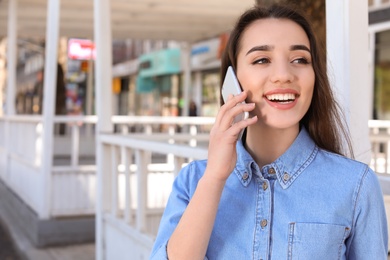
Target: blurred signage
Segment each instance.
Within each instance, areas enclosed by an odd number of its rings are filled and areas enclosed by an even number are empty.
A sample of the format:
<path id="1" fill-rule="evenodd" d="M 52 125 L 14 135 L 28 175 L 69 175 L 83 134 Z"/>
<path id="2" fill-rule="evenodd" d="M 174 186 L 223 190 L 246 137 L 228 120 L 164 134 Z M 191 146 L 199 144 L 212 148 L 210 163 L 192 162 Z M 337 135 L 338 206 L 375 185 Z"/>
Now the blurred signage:
<path id="1" fill-rule="evenodd" d="M 227 41 L 230 35 L 226 33 L 218 37 L 197 43 L 192 46 L 191 53 L 191 63 L 192 69 L 197 70 L 205 69 L 214 67 L 218 68 L 220 65 L 220 59 L 223 52 L 226 46 Z"/>
<path id="2" fill-rule="evenodd" d="M 112 90 L 114 94 L 119 94 L 121 91 L 121 82 L 120 78 L 113 78 L 112 83 Z"/>
<path id="3" fill-rule="evenodd" d="M 151 77 L 167 75 L 175 74 L 180 73 L 181 69 L 180 49 L 167 49 L 159 51 L 148 53 L 140 56 L 139 61 L 139 77 Z"/>
<path id="4" fill-rule="evenodd" d="M 92 41 L 83 39 L 70 39 L 68 43 L 68 58 L 78 60 L 84 60 L 95 59 L 96 57 L 95 45 Z"/>
<path id="5" fill-rule="evenodd" d="M 139 63 L 138 59 L 134 59 L 134 60 L 127 61 L 119 64 L 115 64 L 112 69 L 112 73 L 113 77 L 123 77 L 136 74 L 138 71 Z"/>

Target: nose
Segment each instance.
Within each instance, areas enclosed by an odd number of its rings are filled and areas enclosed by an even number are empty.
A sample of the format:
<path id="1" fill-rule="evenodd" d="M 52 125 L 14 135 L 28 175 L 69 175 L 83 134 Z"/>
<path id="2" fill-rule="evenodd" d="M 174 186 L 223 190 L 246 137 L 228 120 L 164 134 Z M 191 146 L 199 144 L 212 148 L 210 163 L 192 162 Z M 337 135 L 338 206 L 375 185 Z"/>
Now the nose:
<path id="1" fill-rule="evenodd" d="M 276 83 L 290 83 L 292 82 L 294 77 L 293 75 L 292 68 L 289 67 L 290 63 L 286 62 L 274 62 L 273 65 L 272 73 L 270 78 L 271 82 Z"/>

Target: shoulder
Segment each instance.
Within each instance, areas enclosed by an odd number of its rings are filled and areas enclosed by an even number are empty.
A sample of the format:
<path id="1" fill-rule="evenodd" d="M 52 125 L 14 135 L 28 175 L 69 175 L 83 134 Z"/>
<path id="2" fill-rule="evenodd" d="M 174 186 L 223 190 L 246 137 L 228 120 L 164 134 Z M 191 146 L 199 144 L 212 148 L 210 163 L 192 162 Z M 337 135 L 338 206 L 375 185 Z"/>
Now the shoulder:
<path id="1" fill-rule="evenodd" d="M 330 152 L 320 149 L 318 155 L 318 157 L 321 162 L 323 167 L 329 170 L 329 172 L 335 173 L 337 174 L 330 174 L 336 178 L 341 182 L 339 183 L 347 183 L 352 184 L 355 190 L 355 194 L 358 195 L 363 192 L 376 191 L 381 191 L 378 178 L 376 173 L 366 164 L 347 157 Z"/>
<path id="2" fill-rule="evenodd" d="M 192 161 L 184 166 L 183 167 L 180 171 L 178 177 L 187 178 L 194 178 L 196 179 L 202 177 L 204 173 L 205 169 L 207 165 L 207 160 L 194 160 L 196 161 Z"/>
<path id="3" fill-rule="evenodd" d="M 183 167 L 180 171 L 174 182 L 174 187 L 181 189 L 187 190 L 187 191 L 191 196 L 193 194 L 200 179 L 203 175 L 207 165 L 207 160 L 196 160 L 191 162 L 184 166 Z"/>
<path id="4" fill-rule="evenodd" d="M 321 149 L 319 149 L 319 151 L 317 155 L 318 158 L 317 158 L 324 167 L 329 167 L 333 168 L 339 172 L 343 172 L 347 174 L 349 173 L 352 174 L 356 175 L 357 174 L 362 177 L 365 174 L 370 173 L 368 172 L 374 173 L 369 167 L 368 165 L 364 163 L 344 156 L 337 154 Z"/>

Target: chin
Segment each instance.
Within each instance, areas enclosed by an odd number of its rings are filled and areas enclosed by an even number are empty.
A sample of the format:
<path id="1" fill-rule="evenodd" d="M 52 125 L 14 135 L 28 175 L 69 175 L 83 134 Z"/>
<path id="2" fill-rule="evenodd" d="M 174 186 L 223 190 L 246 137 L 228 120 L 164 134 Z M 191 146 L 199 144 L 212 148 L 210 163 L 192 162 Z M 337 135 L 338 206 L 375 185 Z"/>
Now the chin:
<path id="1" fill-rule="evenodd" d="M 272 120 L 272 122 L 265 122 L 265 125 L 271 128 L 279 130 L 285 130 L 299 128 L 299 120 L 295 121 L 290 120 L 288 121 L 280 121 Z"/>

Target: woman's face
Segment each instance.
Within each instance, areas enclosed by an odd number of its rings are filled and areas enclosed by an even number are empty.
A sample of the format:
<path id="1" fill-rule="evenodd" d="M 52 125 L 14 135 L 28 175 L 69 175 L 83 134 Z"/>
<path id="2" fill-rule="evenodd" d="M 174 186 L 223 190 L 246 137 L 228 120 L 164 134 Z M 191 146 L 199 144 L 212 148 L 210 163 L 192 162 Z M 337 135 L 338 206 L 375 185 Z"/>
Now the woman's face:
<path id="1" fill-rule="evenodd" d="M 238 79 L 243 89 L 248 91 L 248 95 L 247 102 L 254 102 L 256 107 L 251 116 L 258 115 L 260 124 L 264 124 L 270 127 L 281 129 L 298 126 L 300 121 L 307 111 L 310 105 L 313 93 L 315 78 L 310 50 L 310 45 L 309 40 L 305 32 L 299 25 L 292 21 L 287 19 L 283 19 L 268 18 L 256 21 L 249 25 L 243 33 L 240 41 L 237 59 L 237 67 L 236 71 Z"/>

